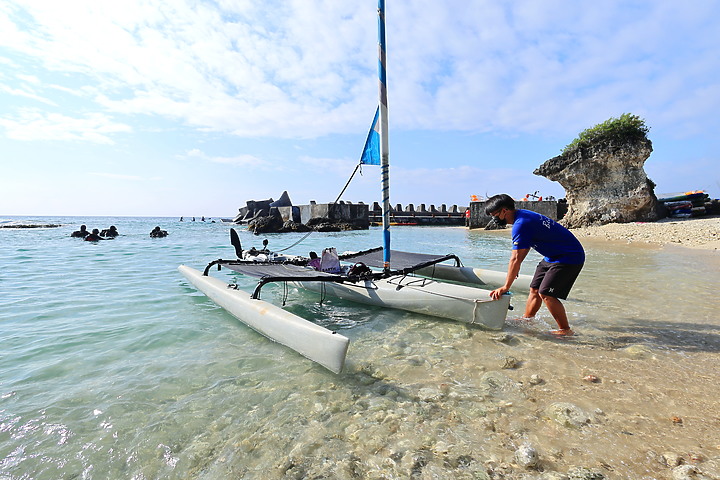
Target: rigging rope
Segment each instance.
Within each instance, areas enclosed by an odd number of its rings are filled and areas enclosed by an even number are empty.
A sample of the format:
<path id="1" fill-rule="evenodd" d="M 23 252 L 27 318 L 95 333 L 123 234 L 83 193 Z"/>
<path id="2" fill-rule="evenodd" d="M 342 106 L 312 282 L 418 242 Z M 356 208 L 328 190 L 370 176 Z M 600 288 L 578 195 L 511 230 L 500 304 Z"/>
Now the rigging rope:
<path id="1" fill-rule="evenodd" d="M 335 206 L 342 196 L 352 180 L 359 168 L 362 176 L 361 163 L 358 163 L 350 177 L 341 191 L 334 202 L 330 205 L 329 211 Z M 315 231 L 311 230 L 301 238 L 297 241 L 291 245 L 285 248 L 275 251 L 278 252 L 282 252 L 290 249 L 301 243 L 311 235 Z"/>
<path id="2" fill-rule="evenodd" d="M 282 304 L 282 306 L 285 306 L 289 295 L 289 291 L 287 282 L 283 282 Z"/>
<path id="3" fill-rule="evenodd" d="M 326 298 L 326 294 L 327 294 L 325 282 L 321 282 L 321 292 L 320 305 L 322 305 Z"/>

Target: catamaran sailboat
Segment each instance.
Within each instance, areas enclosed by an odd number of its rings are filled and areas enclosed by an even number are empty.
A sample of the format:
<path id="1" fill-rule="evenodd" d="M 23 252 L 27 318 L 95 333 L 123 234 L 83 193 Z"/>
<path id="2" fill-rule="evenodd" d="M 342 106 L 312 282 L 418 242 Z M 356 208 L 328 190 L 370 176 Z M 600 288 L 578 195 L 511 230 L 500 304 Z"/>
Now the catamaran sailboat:
<path id="1" fill-rule="evenodd" d="M 493 301 L 489 290 L 442 280 L 486 286 L 498 286 L 504 283 L 506 273 L 464 267 L 455 255 L 431 255 L 390 250 L 388 133 L 385 58 L 384 0 L 379 0 L 378 10 L 379 64 L 379 105 L 363 151 L 360 164 L 381 165 L 383 202 L 383 247 L 361 252 L 338 255 L 333 250 L 327 251 L 329 264 L 320 266 L 319 270 L 310 266 L 307 258 L 273 255 L 267 252 L 261 260 L 244 258 L 236 233 L 231 231 L 238 260 L 215 260 L 202 272 L 181 264 L 179 270 L 192 284 L 220 306 L 244 323 L 267 337 L 292 349 L 336 373 L 343 369 L 349 344 L 349 339 L 260 299 L 261 288 L 268 283 L 290 282 L 300 287 L 354 302 L 397 309 L 474 324 L 489 329 L 502 329 L 512 296 L 508 293 Z M 259 282 L 251 295 L 208 275 L 213 266 L 225 267 L 245 275 L 258 278 Z M 530 276 L 522 275 L 515 283 L 516 288 L 528 287 Z"/>

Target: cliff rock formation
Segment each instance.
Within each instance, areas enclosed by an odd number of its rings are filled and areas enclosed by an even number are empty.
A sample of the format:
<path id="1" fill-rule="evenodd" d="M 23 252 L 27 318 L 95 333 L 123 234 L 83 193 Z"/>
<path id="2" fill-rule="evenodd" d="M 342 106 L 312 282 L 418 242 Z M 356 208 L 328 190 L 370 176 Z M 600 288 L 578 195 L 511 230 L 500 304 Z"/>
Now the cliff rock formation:
<path id="1" fill-rule="evenodd" d="M 658 203 L 654 191 L 655 184 L 646 176 L 643 166 L 652 151 L 652 142 L 643 135 L 644 138 L 605 139 L 571 149 L 547 161 L 537 168 L 533 173 L 560 183 L 565 188 L 568 207 L 568 211 L 561 223 L 571 228 L 612 223 L 624 223 L 638 221 L 654 221 L 660 218 L 658 214 Z"/>

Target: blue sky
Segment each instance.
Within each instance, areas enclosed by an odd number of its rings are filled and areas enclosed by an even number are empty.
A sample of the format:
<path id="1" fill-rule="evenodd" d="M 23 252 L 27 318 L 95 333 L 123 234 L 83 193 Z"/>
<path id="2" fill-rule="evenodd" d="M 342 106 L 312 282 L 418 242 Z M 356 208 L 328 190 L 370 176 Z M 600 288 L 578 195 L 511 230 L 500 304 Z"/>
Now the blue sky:
<path id="1" fill-rule="evenodd" d="M 28 1 L 2 0 L 0 14 L 0 215 L 233 216 L 246 200 L 276 198 L 286 189 L 295 204 L 334 201 L 357 163 L 377 104 L 376 0 L 197 0 L 106 0 Z M 663 0 L 578 2 L 574 1 L 387 0 L 388 87 L 390 119 L 391 203 L 467 205 L 471 196 L 506 192 L 518 198 L 529 192 L 564 197 L 562 186 L 531 173 L 538 165 L 555 156 L 584 129 L 625 113 L 637 114 L 647 121 L 654 150 L 644 167 L 659 193 L 704 189 L 714 197 L 720 196 L 720 34 L 717 27 L 720 2 L 700 0 L 691 3 Z M 379 167 L 366 166 L 344 195 L 345 201 L 379 201 Z"/>

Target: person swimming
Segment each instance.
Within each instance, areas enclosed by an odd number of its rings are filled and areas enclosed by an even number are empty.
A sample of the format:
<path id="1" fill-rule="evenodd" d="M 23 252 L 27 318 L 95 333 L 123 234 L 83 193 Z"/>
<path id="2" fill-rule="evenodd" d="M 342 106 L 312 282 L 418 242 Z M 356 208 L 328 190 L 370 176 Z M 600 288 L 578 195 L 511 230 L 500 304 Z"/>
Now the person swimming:
<path id="1" fill-rule="evenodd" d="M 119 235 L 119 233 L 116 228 L 113 224 L 109 229 L 104 229 L 100 234 L 100 236 L 107 238 L 113 238 Z"/>
<path id="2" fill-rule="evenodd" d="M 164 230 L 161 230 L 159 226 L 156 226 L 150 233 L 150 237 L 153 238 L 162 238 L 167 236 L 168 232 Z"/>
<path id="3" fill-rule="evenodd" d="M 84 240 L 87 241 L 95 241 L 104 240 L 99 234 L 99 230 L 96 228 L 97 229 L 93 229 L 91 233 L 86 236 L 85 236 Z"/>
<path id="4" fill-rule="evenodd" d="M 75 231 L 71 233 L 71 237 L 76 238 L 84 238 L 91 233 L 87 230 L 87 229 L 86 225 L 81 225 L 80 230 Z"/>

